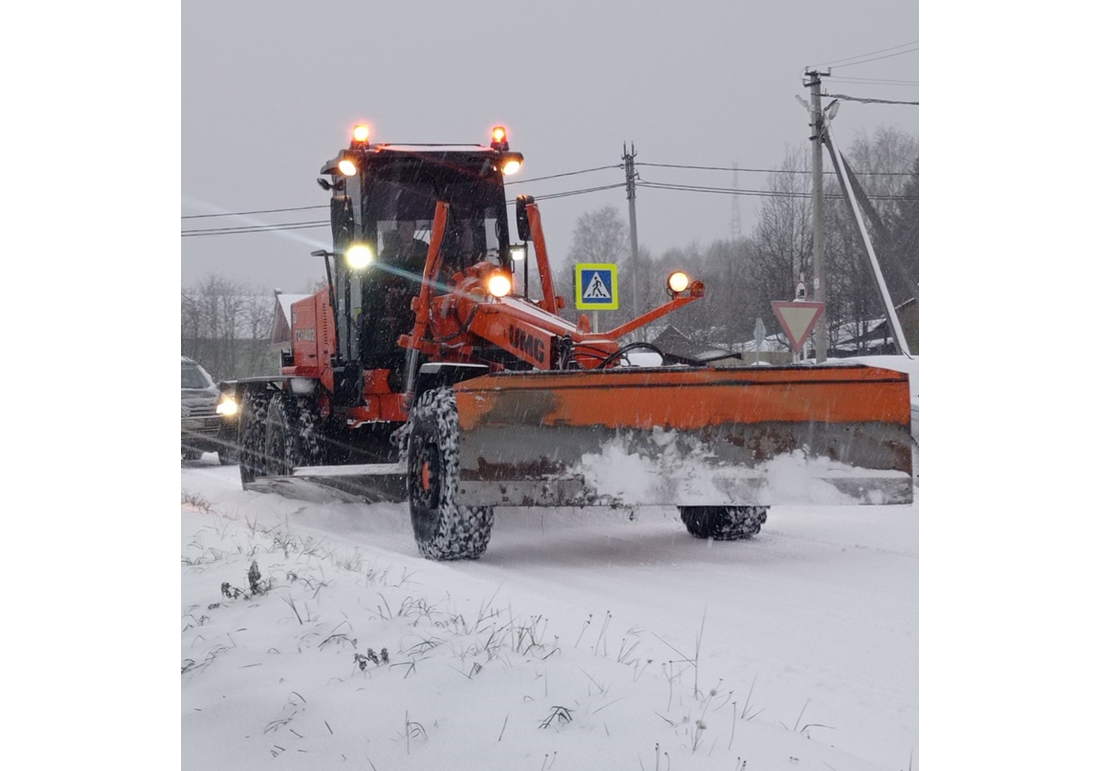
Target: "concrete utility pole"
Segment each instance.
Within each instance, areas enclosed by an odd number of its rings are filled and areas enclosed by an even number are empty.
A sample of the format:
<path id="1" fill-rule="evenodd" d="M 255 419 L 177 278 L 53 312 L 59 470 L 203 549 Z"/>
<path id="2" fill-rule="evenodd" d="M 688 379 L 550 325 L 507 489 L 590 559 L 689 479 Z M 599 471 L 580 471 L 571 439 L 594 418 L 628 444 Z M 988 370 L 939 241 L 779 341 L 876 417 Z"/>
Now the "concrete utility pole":
<path id="1" fill-rule="evenodd" d="M 830 75 L 814 70 L 806 70 L 803 84 L 811 89 L 811 109 L 812 179 L 813 208 L 812 212 L 814 280 L 814 302 L 826 303 L 826 290 L 824 276 L 823 199 L 823 159 L 822 148 L 824 129 L 824 121 L 821 106 L 821 77 Z M 816 352 L 816 361 L 819 365 L 825 361 L 828 341 L 827 328 L 827 307 L 818 320 L 814 332 L 814 341 Z"/>
<path id="2" fill-rule="evenodd" d="M 630 154 L 626 150 L 626 144 L 624 140 L 622 159 L 625 165 L 627 197 L 628 203 L 631 252 L 632 304 L 632 315 L 634 319 L 638 317 L 637 290 L 638 256 L 637 229 L 635 206 L 635 185 L 636 173 L 634 167 L 634 159 L 636 155 L 633 143 L 631 143 Z"/>

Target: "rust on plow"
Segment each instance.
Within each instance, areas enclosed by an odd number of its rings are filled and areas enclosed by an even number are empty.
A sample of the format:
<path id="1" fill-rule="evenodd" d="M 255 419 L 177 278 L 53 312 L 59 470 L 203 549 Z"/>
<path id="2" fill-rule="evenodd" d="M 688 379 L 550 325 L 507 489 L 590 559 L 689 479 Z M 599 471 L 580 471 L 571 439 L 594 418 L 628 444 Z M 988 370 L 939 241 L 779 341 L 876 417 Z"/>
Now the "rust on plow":
<path id="1" fill-rule="evenodd" d="M 673 368 L 487 375 L 455 386 L 461 437 L 459 498 L 483 505 L 560 505 L 621 504 L 734 505 L 838 502 L 836 495 L 862 503 L 904 503 L 912 499 L 912 449 L 908 379 L 906 374 L 865 366 L 754 368 Z M 627 469 L 625 482 L 613 469 Z"/>

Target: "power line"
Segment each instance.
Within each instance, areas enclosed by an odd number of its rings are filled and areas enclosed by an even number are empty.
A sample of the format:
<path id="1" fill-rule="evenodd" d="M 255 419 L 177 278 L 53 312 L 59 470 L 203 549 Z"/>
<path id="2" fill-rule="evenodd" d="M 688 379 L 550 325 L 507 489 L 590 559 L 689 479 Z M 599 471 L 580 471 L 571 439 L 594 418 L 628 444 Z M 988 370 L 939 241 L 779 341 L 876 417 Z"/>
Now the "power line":
<path id="1" fill-rule="evenodd" d="M 780 198 L 812 198 L 812 193 L 755 190 L 680 184 L 640 181 L 637 186 L 658 189 L 737 195 Z M 868 195 L 868 199 L 889 201 L 908 200 L 917 200 L 916 196 L 894 195 Z M 841 195 L 826 195 L 831 198 L 842 199 Z"/>
<path id="2" fill-rule="evenodd" d="M 903 86 L 910 86 L 915 87 L 919 86 L 919 81 L 913 80 L 905 80 L 867 77 L 855 77 L 831 76 L 830 82 L 837 82 L 863 84 Z"/>
<path id="3" fill-rule="evenodd" d="M 244 216 L 260 214 L 277 213 L 296 211 L 302 211 L 320 209 L 326 209 L 330 207 L 326 204 L 320 205 L 269 209 L 227 213 L 202 214 L 194 215 L 182 215 L 180 219 L 194 219 L 220 217 L 235 216 Z"/>
<path id="4" fill-rule="evenodd" d="M 208 228 L 196 228 L 181 231 L 181 237 L 196 237 L 247 234 L 325 228 L 331 226 L 328 220 L 315 221 L 253 224 Z M 677 191 L 765 197 L 781 197 L 804 198 L 807 194 L 662 182 L 639 181 L 638 186 Z M 785 174 L 810 174 L 807 170 L 731 167 L 638 162 L 636 166 L 692 170 L 718 171 L 727 173 L 731 171 Z M 198 215 L 181 215 L 183 220 L 217 217 L 250 216 L 264 214 L 327 209 L 329 205 L 289 207 Z M 626 187 L 625 181 L 609 184 L 540 195 L 537 200 L 545 201 Z M 509 186 L 611 169 L 621 169 L 622 164 L 591 168 L 505 183 Z M 915 176 L 908 172 L 863 172 L 859 176 Z M 871 196 L 877 200 L 914 200 L 906 196 Z M 515 205 L 512 200 L 507 205 Z"/>
<path id="5" fill-rule="evenodd" d="M 276 223 L 255 224 L 214 228 L 193 229 L 181 231 L 181 236 L 186 237 L 250 234 L 330 227 L 329 221 L 313 221 L 311 222 Z M 625 183 L 617 183 L 607 185 L 548 194 L 539 196 L 539 200 L 543 201 L 617 188 L 625 187 Z M 266 210 L 270 211 L 289 211 L 312 208 L 328 208 L 326 207 L 295 207 L 291 208 Z M 254 211 L 249 214 L 265 213 L 261 211 Z M 508 205 L 514 206 L 514 202 L 509 200 Z M 228 213 L 219 216 L 233 216 Z"/>
<path id="6" fill-rule="evenodd" d="M 612 189 L 626 187 L 626 182 L 618 183 L 565 192 L 546 194 L 538 196 L 537 200 L 542 201 L 571 196 Z M 514 205 L 514 202 L 510 201 L 508 205 Z"/>
<path id="7" fill-rule="evenodd" d="M 822 95 L 841 100 L 853 101 L 863 103 L 887 104 L 906 105 L 910 105 L 915 106 L 919 105 L 919 101 L 905 101 L 889 100 L 873 98 L 862 98 L 839 94 L 830 93 Z"/>
<path id="8" fill-rule="evenodd" d="M 610 165 L 586 169 L 558 174 L 532 178 L 523 180 L 526 183 L 558 178 L 611 169 L 621 169 L 623 164 Z"/>
<path id="9" fill-rule="evenodd" d="M 828 67 L 847 66 L 854 64 L 863 63 L 865 57 L 870 57 L 894 51 L 901 48 L 906 48 L 910 46 L 918 46 L 919 39 L 891 47 L 835 60 L 817 65 L 819 67 Z M 912 52 L 915 48 L 908 51 L 900 51 L 888 55 L 894 56 Z M 866 61 L 873 61 L 877 59 L 866 59 Z M 879 58 L 887 58 L 885 57 L 876 57 Z"/>
<path id="10" fill-rule="evenodd" d="M 185 230 L 180 233 L 184 237 L 203 236 L 211 236 L 286 231 L 327 227 L 331 226 L 329 221 L 317 221 L 313 222 L 293 223 L 282 223 L 201 229 Z"/>
<path id="11" fill-rule="evenodd" d="M 224 217 L 252 216 L 252 215 L 328 209 L 328 204 L 307 206 L 274 208 L 269 209 L 245 211 L 186 215 L 181 215 L 181 219 L 185 220 Z M 525 179 L 523 183 L 528 183 L 571 176 L 610 169 L 619 169 L 623 166 L 619 164 L 591 168 L 540 177 Z M 556 194 L 543 197 L 558 197 L 588 192 L 583 190 Z M 590 190 L 597 190 L 605 188 L 593 188 Z"/>
<path id="12" fill-rule="evenodd" d="M 881 56 L 865 59 L 847 64 L 835 66 L 831 69 L 837 69 L 844 67 L 852 66 L 871 62 L 894 57 L 918 51 L 920 49 L 916 47 L 908 50 L 890 54 L 885 54 Z"/>
<path id="13" fill-rule="evenodd" d="M 651 166 L 655 167 L 721 171 L 725 172 L 736 171 L 745 171 L 767 173 L 790 174 L 809 174 L 813 172 L 807 170 L 746 168 L 742 167 L 725 167 L 670 164 L 637 162 L 635 166 Z M 858 176 L 910 176 L 910 172 L 859 172 Z"/>

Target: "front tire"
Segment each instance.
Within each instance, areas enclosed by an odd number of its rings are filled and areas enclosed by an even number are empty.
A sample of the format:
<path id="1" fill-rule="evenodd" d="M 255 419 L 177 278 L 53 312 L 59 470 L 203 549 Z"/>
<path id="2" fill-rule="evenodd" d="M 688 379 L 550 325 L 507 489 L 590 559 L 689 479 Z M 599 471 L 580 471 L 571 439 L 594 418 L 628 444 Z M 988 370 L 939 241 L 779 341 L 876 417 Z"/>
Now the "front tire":
<path id="1" fill-rule="evenodd" d="M 419 552 L 424 557 L 433 560 L 477 559 L 483 554 L 489 542 L 493 521 L 492 507 L 463 506 L 457 505 L 459 446 L 457 404 L 452 388 L 440 388 L 423 393 L 409 416 L 407 478 L 411 521 Z"/>
<path id="2" fill-rule="evenodd" d="M 680 508 L 681 518 L 690 534 L 696 538 L 726 541 L 747 539 L 758 533 L 766 521 L 768 506 L 693 506 Z"/>

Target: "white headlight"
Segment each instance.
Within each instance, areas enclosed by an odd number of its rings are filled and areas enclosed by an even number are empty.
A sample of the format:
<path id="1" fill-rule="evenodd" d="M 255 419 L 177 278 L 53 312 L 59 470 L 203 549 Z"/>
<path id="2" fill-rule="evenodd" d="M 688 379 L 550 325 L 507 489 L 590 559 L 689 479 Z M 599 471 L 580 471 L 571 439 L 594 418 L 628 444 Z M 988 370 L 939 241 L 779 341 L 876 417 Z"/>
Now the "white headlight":
<path id="1" fill-rule="evenodd" d="M 509 294 L 512 288 L 512 283 L 510 278 L 504 273 L 494 273 L 489 278 L 487 284 L 487 288 L 490 294 L 495 297 L 501 298 Z"/>
<path id="2" fill-rule="evenodd" d="M 677 294 L 687 289 L 691 281 L 685 272 L 680 271 L 671 273 L 668 279 L 668 287 L 670 291 Z"/>
<path id="3" fill-rule="evenodd" d="M 374 258 L 372 250 L 367 246 L 363 244 L 354 244 L 346 250 L 345 256 L 348 266 L 353 269 L 358 270 L 365 268 L 373 262 Z"/>
<path id="4" fill-rule="evenodd" d="M 238 410 L 238 406 L 235 400 L 231 397 L 227 396 L 223 396 L 216 408 L 217 414 L 229 417 L 237 414 Z"/>

